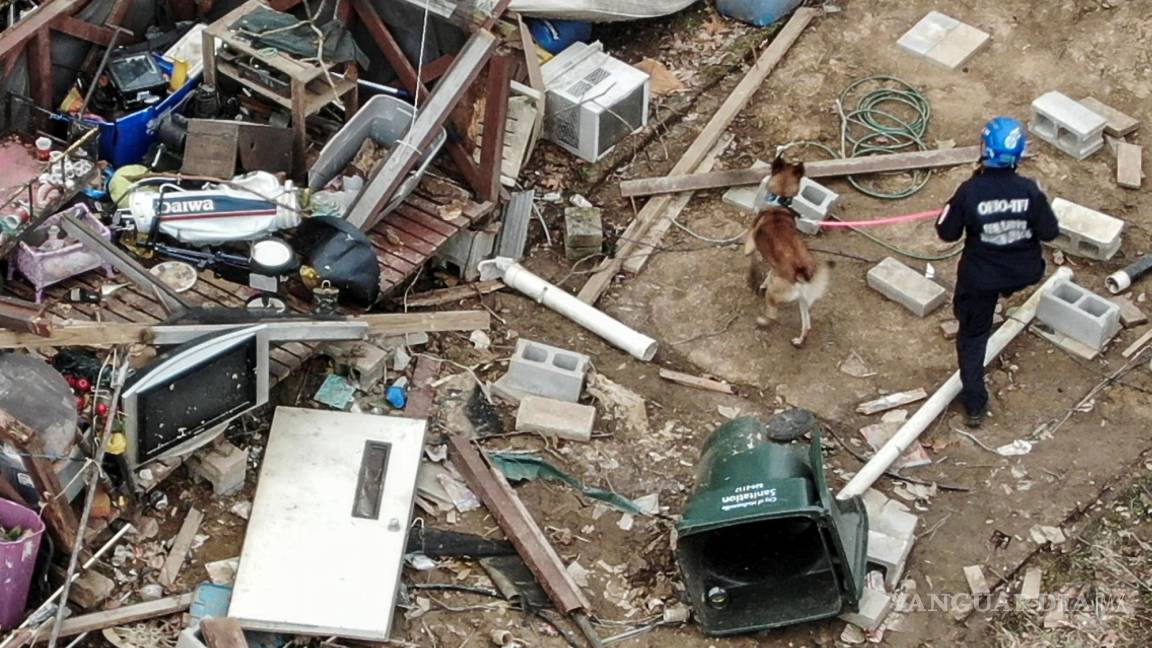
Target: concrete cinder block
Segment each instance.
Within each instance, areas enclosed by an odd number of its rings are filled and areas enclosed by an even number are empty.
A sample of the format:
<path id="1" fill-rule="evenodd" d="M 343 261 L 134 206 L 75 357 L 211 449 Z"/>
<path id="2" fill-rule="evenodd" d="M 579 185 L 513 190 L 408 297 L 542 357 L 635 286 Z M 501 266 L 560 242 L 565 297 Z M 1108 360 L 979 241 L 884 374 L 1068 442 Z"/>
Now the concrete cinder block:
<path id="1" fill-rule="evenodd" d="M 869 512 L 869 529 L 897 539 L 906 540 L 910 542 L 914 541 L 919 518 L 915 515 L 900 509 L 890 501 L 874 514 L 870 509 Z"/>
<path id="2" fill-rule="evenodd" d="M 991 591 L 983 572 L 980 566 L 975 565 L 963 567 L 963 572 L 971 593 L 975 597 L 987 596 Z"/>
<path id="3" fill-rule="evenodd" d="M 904 264 L 891 257 L 887 257 L 867 273 L 867 281 L 868 285 L 890 299 L 904 306 L 919 317 L 924 317 L 939 307 L 945 302 L 947 294 L 945 289 Z"/>
<path id="4" fill-rule="evenodd" d="M 1096 113 L 1062 93 L 1052 91 L 1036 99 L 1032 104 L 1032 118 L 1028 128 L 1034 135 L 1079 160 L 1083 160 L 1104 146 L 1103 136 L 1107 121 L 1104 117 Z"/>
<path id="5" fill-rule="evenodd" d="M 521 338 L 518 342 L 507 373 L 491 385 L 492 391 L 498 396 L 517 403 L 526 396 L 535 395 L 573 403 L 577 402 L 582 391 L 586 373 L 590 360 L 583 354 Z"/>
<path id="6" fill-rule="evenodd" d="M 491 257 L 496 244 L 500 223 L 493 223 L 479 230 L 462 229 L 452 236 L 436 254 L 435 261 L 440 267 L 453 266 L 458 270 L 460 276 L 466 281 L 474 281 L 479 278 L 478 263 Z"/>
<path id="7" fill-rule="evenodd" d="M 1060 230 L 1059 236 L 1049 244 L 1068 253 L 1101 261 L 1110 260 L 1116 253 L 1122 244 L 1122 235 L 1125 225 L 1124 221 L 1061 198 L 1056 198 L 1051 204 L 1058 221 Z"/>
<path id="8" fill-rule="evenodd" d="M 818 234 L 820 230 L 819 223 L 827 219 L 839 199 L 839 195 L 820 184 L 808 178 L 802 178 L 798 195 L 793 198 L 792 207 L 798 216 L 796 223 L 797 229 L 805 234 L 814 235 Z"/>
<path id="9" fill-rule="evenodd" d="M 516 418 L 516 429 L 520 431 L 535 432 L 575 441 L 590 441 L 596 414 L 595 407 L 536 396 L 526 396 L 521 399 Z"/>
<path id="10" fill-rule="evenodd" d="M 1081 104 L 1093 112 L 1105 118 L 1107 122 L 1105 132 L 1113 137 L 1122 138 L 1138 130 L 1141 123 L 1136 119 L 1092 97 L 1087 97 L 1080 100 Z"/>
<path id="11" fill-rule="evenodd" d="M 337 362 L 337 364 L 348 368 L 352 380 L 358 384 L 361 389 L 367 389 L 384 379 L 387 369 L 390 351 L 368 342 L 362 341 L 341 341 L 325 343 L 320 351 Z"/>
<path id="12" fill-rule="evenodd" d="M 1055 331 L 1098 351 L 1120 330 L 1120 308 L 1115 304 L 1066 279 L 1057 283 L 1042 295 L 1036 314 L 1037 319 Z"/>
<path id="13" fill-rule="evenodd" d="M 892 610 L 894 606 L 894 599 L 886 593 L 865 586 L 862 594 L 857 612 L 847 612 L 838 616 L 841 620 L 851 623 L 868 632 L 878 629 Z"/>
<path id="14" fill-rule="evenodd" d="M 565 245 L 566 257 L 570 260 L 575 261 L 602 251 L 603 239 L 602 210 L 598 208 L 574 207 L 567 207 L 565 211 Z"/>
<path id="15" fill-rule="evenodd" d="M 193 457 L 189 462 L 190 470 L 195 478 L 204 479 L 212 484 L 214 493 L 220 497 L 235 493 L 244 485 L 247 468 L 248 451 L 223 440 L 223 442 Z"/>
<path id="16" fill-rule="evenodd" d="M 886 586 L 891 589 L 895 589 L 899 584 L 903 574 L 906 562 L 912 548 L 912 540 L 896 538 L 880 532 L 870 529 L 868 534 L 867 551 L 867 563 L 884 572 Z"/>

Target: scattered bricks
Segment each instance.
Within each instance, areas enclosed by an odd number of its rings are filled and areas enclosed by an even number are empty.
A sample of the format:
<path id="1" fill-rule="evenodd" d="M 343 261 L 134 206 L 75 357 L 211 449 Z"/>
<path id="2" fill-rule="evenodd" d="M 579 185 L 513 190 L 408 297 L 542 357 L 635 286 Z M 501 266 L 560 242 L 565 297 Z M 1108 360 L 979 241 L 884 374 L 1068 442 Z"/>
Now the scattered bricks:
<path id="1" fill-rule="evenodd" d="M 350 373 L 350 377 L 361 389 L 366 390 L 385 378 L 389 359 L 390 351 L 368 342 L 360 341 L 341 341 L 325 343 L 321 348 L 321 352 L 336 361 L 339 366 L 347 367 Z"/>
<path id="2" fill-rule="evenodd" d="M 1066 280 L 1057 283 L 1048 291 L 1043 294 L 1036 313 L 1036 318 L 1055 331 L 1098 351 L 1120 330 L 1120 310 L 1117 305 L 1070 281 Z"/>
<path id="3" fill-rule="evenodd" d="M 990 589 L 980 566 L 968 566 L 963 568 L 963 572 L 968 584 L 971 594 L 975 597 L 982 597 L 990 594 Z"/>
<path id="4" fill-rule="evenodd" d="M 891 589 L 896 589 L 902 577 L 906 561 L 911 551 L 912 544 L 910 540 L 898 538 L 870 529 L 868 534 L 867 551 L 867 563 L 884 572 L 886 585 Z"/>
<path id="5" fill-rule="evenodd" d="M 1068 253 L 1100 261 L 1106 261 L 1112 258 L 1121 246 L 1124 221 L 1066 200 L 1062 198 L 1056 198 L 1051 204 L 1058 221 L 1060 232 L 1058 237 L 1049 244 Z"/>
<path id="6" fill-rule="evenodd" d="M 1117 145 L 1117 182 L 1120 187 L 1132 189 L 1141 189 L 1143 177 L 1142 166 L 1142 146 L 1121 142 Z"/>
<path id="7" fill-rule="evenodd" d="M 568 260 L 575 261 L 601 252 L 603 244 L 602 210 L 594 207 L 567 207 L 565 211 L 565 249 Z"/>
<path id="8" fill-rule="evenodd" d="M 840 615 L 839 619 L 857 626 L 869 633 L 878 630 L 894 606 L 894 599 L 886 593 L 865 586 L 862 594 L 857 612 L 847 612 Z"/>
<path id="9" fill-rule="evenodd" d="M 1091 97 L 1080 100 L 1081 104 L 1093 112 L 1105 118 L 1107 122 L 1105 132 L 1113 137 L 1122 138 L 1138 130 L 1141 125 L 1138 120 Z"/>
<path id="10" fill-rule="evenodd" d="M 1120 311 L 1120 320 L 1122 327 L 1126 329 L 1136 327 L 1148 323 L 1148 318 L 1140 308 L 1133 302 L 1131 298 L 1124 296 L 1117 296 L 1108 298 L 1112 303 L 1116 304 Z"/>
<path id="11" fill-rule="evenodd" d="M 802 178 L 798 195 L 794 197 L 791 206 L 798 216 L 796 224 L 798 230 L 809 235 L 815 235 L 819 233 L 820 227 L 819 223 L 827 219 L 838 200 L 839 195 L 816 182 L 808 178 Z"/>
<path id="12" fill-rule="evenodd" d="M 192 476 L 211 482 L 215 494 L 219 496 L 229 495 L 239 490 L 244 484 L 247 469 L 248 451 L 237 447 L 226 440 L 201 454 L 194 456 L 189 462 Z"/>
<path id="13" fill-rule="evenodd" d="M 586 355 L 524 339 L 519 339 L 507 373 L 491 385 L 493 393 L 507 400 L 518 403 L 524 396 L 535 395 L 575 403 L 580 397 L 590 359 Z"/>
<path id="14" fill-rule="evenodd" d="M 887 257 L 867 273 L 867 281 L 868 285 L 890 299 L 904 306 L 919 317 L 924 317 L 942 305 L 946 299 L 945 289 L 904 264 L 891 257 Z"/>
<path id="15" fill-rule="evenodd" d="M 1107 122 L 1105 118 L 1061 93 L 1052 91 L 1036 99 L 1032 104 L 1032 118 L 1028 129 L 1039 138 L 1079 160 L 1085 159 L 1103 147 L 1103 135 Z"/>
<path id="16" fill-rule="evenodd" d="M 94 609 L 110 597 L 115 588 L 115 581 L 93 570 L 88 570 L 80 575 L 71 585 L 68 596 L 69 601 L 86 610 Z"/>
<path id="17" fill-rule="evenodd" d="M 875 515 L 869 510 L 869 529 L 897 539 L 905 540 L 912 542 L 915 538 L 915 533 L 919 520 L 917 516 L 903 510 L 889 500 Z"/>
<path id="18" fill-rule="evenodd" d="M 525 396 L 520 403 L 516 418 L 516 427 L 517 431 L 534 432 L 574 441 L 590 441 L 596 414 L 595 407 L 536 396 Z"/>
<path id="19" fill-rule="evenodd" d="M 1041 592 L 1043 572 L 1041 568 L 1032 567 L 1026 570 L 1020 592 L 1020 599 L 1027 601 L 1034 601 L 1039 600 Z"/>
<path id="20" fill-rule="evenodd" d="M 958 334 L 959 324 L 957 320 L 947 320 L 940 323 L 939 327 L 943 336 L 947 340 L 954 340 Z"/>
<path id="21" fill-rule="evenodd" d="M 911 53 L 931 59 L 951 69 L 956 69 L 967 63 L 990 39 L 989 34 L 939 12 L 932 11 L 899 39 L 898 46 Z"/>

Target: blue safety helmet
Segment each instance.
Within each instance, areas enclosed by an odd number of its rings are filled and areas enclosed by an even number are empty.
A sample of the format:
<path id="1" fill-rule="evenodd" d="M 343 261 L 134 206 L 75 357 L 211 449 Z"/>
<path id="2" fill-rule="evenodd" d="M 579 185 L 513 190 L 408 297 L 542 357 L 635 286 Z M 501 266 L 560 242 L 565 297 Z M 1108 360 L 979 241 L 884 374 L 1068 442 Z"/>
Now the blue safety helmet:
<path id="1" fill-rule="evenodd" d="M 983 163 L 985 167 L 1002 168 L 1008 168 L 1015 167 L 1024 153 L 1027 143 L 1025 131 L 1020 122 L 1013 118 L 1000 116 L 993 119 L 987 124 L 982 133 Z"/>

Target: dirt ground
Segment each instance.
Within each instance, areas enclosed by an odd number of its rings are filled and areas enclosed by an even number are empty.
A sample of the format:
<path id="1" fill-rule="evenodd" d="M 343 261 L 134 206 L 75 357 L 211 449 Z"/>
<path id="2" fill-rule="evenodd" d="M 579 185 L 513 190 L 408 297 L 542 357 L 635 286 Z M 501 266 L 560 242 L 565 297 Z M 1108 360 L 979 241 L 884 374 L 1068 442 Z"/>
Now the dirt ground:
<path id="1" fill-rule="evenodd" d="M 732 412 L 765 416 L 788 406 L 816 412 L 833 435 L 827 457 L 833 491 L 861 466 L 853 455 L 868 452 L 857 431 L 875 419 L 856 414 L 855 405 L 885 393 L 922 387 L 931 392 L 954 370 L 954 352 L 937 327 L 950 313 L 948 305 L 920 320 L 865 286 L 865 271 L 889 253 L 853 232 L 824 233 L 810 243 L 834 265 L 831 293 L 814 308 L 814 331 L 803 351 L 788 344 L 799 324 L 795 309 L 784 308 L 780 324 L 768 331 L 755 328 L 761 305 L 745 287 L 745 260 L 738 248 L 711 244 L 674 230 L 642 273 L 617 284 L 599 305 L 662 343 L 654 363 L 638 363 L 560 316 L 509 292 L 482 298 L 497 315 L 490 351 L 475 351 L 463 336 L 439 336 L 430 349 L 494 379 L 519 337 L 587 352 L 597 371 L 646 399 L 650 432 L 640 433 L 602 415 L 596 429 L 606 435 L 583 445 L 513 436 L 485 441 L 489 450 L 531 449 L 587 483 L 633 498 L 656 493 L 665 516 L 679 515 L 691 486 L 701 443 Z M 1151 124 L 1152 54 L 1152 17 L 1144 1 L 1027 1 L 930 3 L 926 0 L 843 2 L 807 30 L 730 130 L 737 136 L 717 168 L 740 168 L 773 155 L 776 146 L 806 139 L 838 146 L 837 96 L 857 78 L 894 75 L 924 91 L 933 108 L 928 145 L 975 145 L 982 123 L 999 113 L 1027 118 L 1031 100 L 1049 90 L 1097 98 Z M 1100 534 L 1101 496 L 1147 472 L 1152 378 L 1143 366 L 1107 389 L 1050 435 L 1035 435 L 1046 422 L 1062 417 L 1102 380 L 1124 364 L 1119 352 L 1143 330 L 1123 331 L 1100 359 L 1081 361 L 1030 333 L 1021 335 L 991 369 L 992 417 L 978 437 L 990 448 L 1029 438 L 1036 446 L 1025 456 L 1004 458 L 962 436 L 956 414 L 945 415 L 922 439 L 934 463 L 904 474 L 939 485 L 936 494 L 913 502 L 923 530 L 905 572 L 920 593 L 967 593 L 962 567 L 980 564 L 993 587 L 1006 587 L 1029 566 L 1057 560 L 1029 537 L 1033 524 L 1063 526 L 1073 547 Z M 634 28 L 603 30 L 605 41 L 633 63 L 646 56 L 661 60 L 686 80 L 688 95 L 660 101 L 654 113 L 673 105 L 680 113 L 599 184 L 551 145 L 543 145 L 527 185 L 585 195 L 604 210 L 615 240 L 634 212 L 617 191 L 618 179 L 665 174 L 742 75 L 738 70 L 703 93 L 700 66 L 739 63 L 725 49 L 757 32 L 719 20 L 703 5 L 684 14 Z M 650 622 L 678 600 L 682 586 L 672 554 L 673 524 L 668 518 L 638 517 L 629 531 L 620 528 L 620 512 L 603 512 L 567 488 L 535 481 L 517 489 L 566 562 L 577 561 L 590 572 L 586 592 L 605 638 Z M 1150 193 L 1117 188 L 1112 155 L 1106 150 L 1080 163 L 1040 142 L 1022 169 L 1049 192 L 1126 220 L 1123 251 L 1106 264 L 1069 258 L 1078 283 L 1103 293 L 1103 277 L 1132 260 L 1152 242 Z M 483 646 L 493 628 L 507 628 L 532 646 L 565 646 L 546 625 L 480 597 L 446 592 L 419 618 L 396 617 L 396 639 L 420 646 Z M 1034 618 L 976 613 L 959 621 L 947 610 L 909 612 L 882 640 L 891 646 L 1044 645 Z M 950 71 L 898 49 L 898 37 L 933 8 L 992 33 L 992 43 L 962 70 Z M 693 625 L 658 627 L 618 646 L 837 646 L 845 623 L 833 620 L 757 635 L 723 639 L 706 637 Z M 826 183 L 842 196 L 840 216 L 854 220 L 915 212 L 940 206 L 971 170 L 958 168 L 937 173 L 922 192 L 896 203 L 864 197 L 840 180 Z M 203 578 L 202 562 L 238 555 L 242 520 L 226 512 L 235 501 L 250 498 L 255 476 L 250 474 L 248 491 L 236 498 L 214 501 L 200 485 L 187 496 L 208 506 L 207 538 L 183 576 L 190 585 Z M 720 192 L 703 192 L 692 201 L 679 220 L 706 238 L 727 239 L 742 234 L 749 217 L 722 202 Z M 562 246 L 541 243 L 531 250 L 528 267 L 574 291 L 584 278 L 563 256 Z M 731 381 L 739 394 L 727 396 L 666 383 L 656 375 L 659 365 Z M 888 227 L 879 233 L 900 246 L 931 255 L 942 251 L 929 223 Z M 478 566 L 452 561 L 436 571 L 408 573 L 413 580 L 489 586 Z M 462 515 L 456 527 L 425 515 L 426 525 L 498 535 L 495 521 L 482 510 Z M 562 241 L 562 205 L 543 205 L 553 240 Z M 1120 646 L 1130 637 L 1147 636 L 1147 620 L 1115 627 Z M 860 379 L 844 373 L 839 366 L 855 354 L 874 374 Z M 955 260 L 931 262 L 943 285 L 953 285 Z M 1147 519 L 1147 505 L 1129 508 L 1119 524 Z M 891 495 L 895 481 L 884 479 L 877 486 Z M 1146 595 L 1132 617 L 1147 613 Z M 164 524 L 168 535 L 180 524 L 177 518 Z M 921 271 L 926 262 L 901 258 Z M 178 502 L 184 485 L 169 490 Z"/>

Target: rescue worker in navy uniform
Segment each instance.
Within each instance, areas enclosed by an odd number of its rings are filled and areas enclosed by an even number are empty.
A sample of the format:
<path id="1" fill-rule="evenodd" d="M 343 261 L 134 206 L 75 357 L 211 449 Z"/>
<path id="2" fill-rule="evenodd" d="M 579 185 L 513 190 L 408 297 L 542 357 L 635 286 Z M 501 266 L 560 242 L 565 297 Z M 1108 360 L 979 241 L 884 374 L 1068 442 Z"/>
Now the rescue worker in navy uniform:
<path id="1" fill-rule="evenodd" d="M 972 177 L 961 185 L 946 206 L 936 224 L 938 236 L 949 243 L 966 237 L 958 269 L 953 308 L 959 327 L 956 343 L 960 377 L 963 385 L 961 398 L 967 414 L 966 425 L 979 428 L 987 414 L 989 397 L 984 381 L 984 359 L 998 299 L 1041 281 L 1045 268 L 1040 242 L 1053 240 L 1058 235 L 1058 224 L 1047 197 L 1034 181 L 1017 174 L 1016 167 L 1026 148 L 1025 131 L 1017 119 L 998 117 L 988 123 L 982 134 L 982 162 Z"/>

